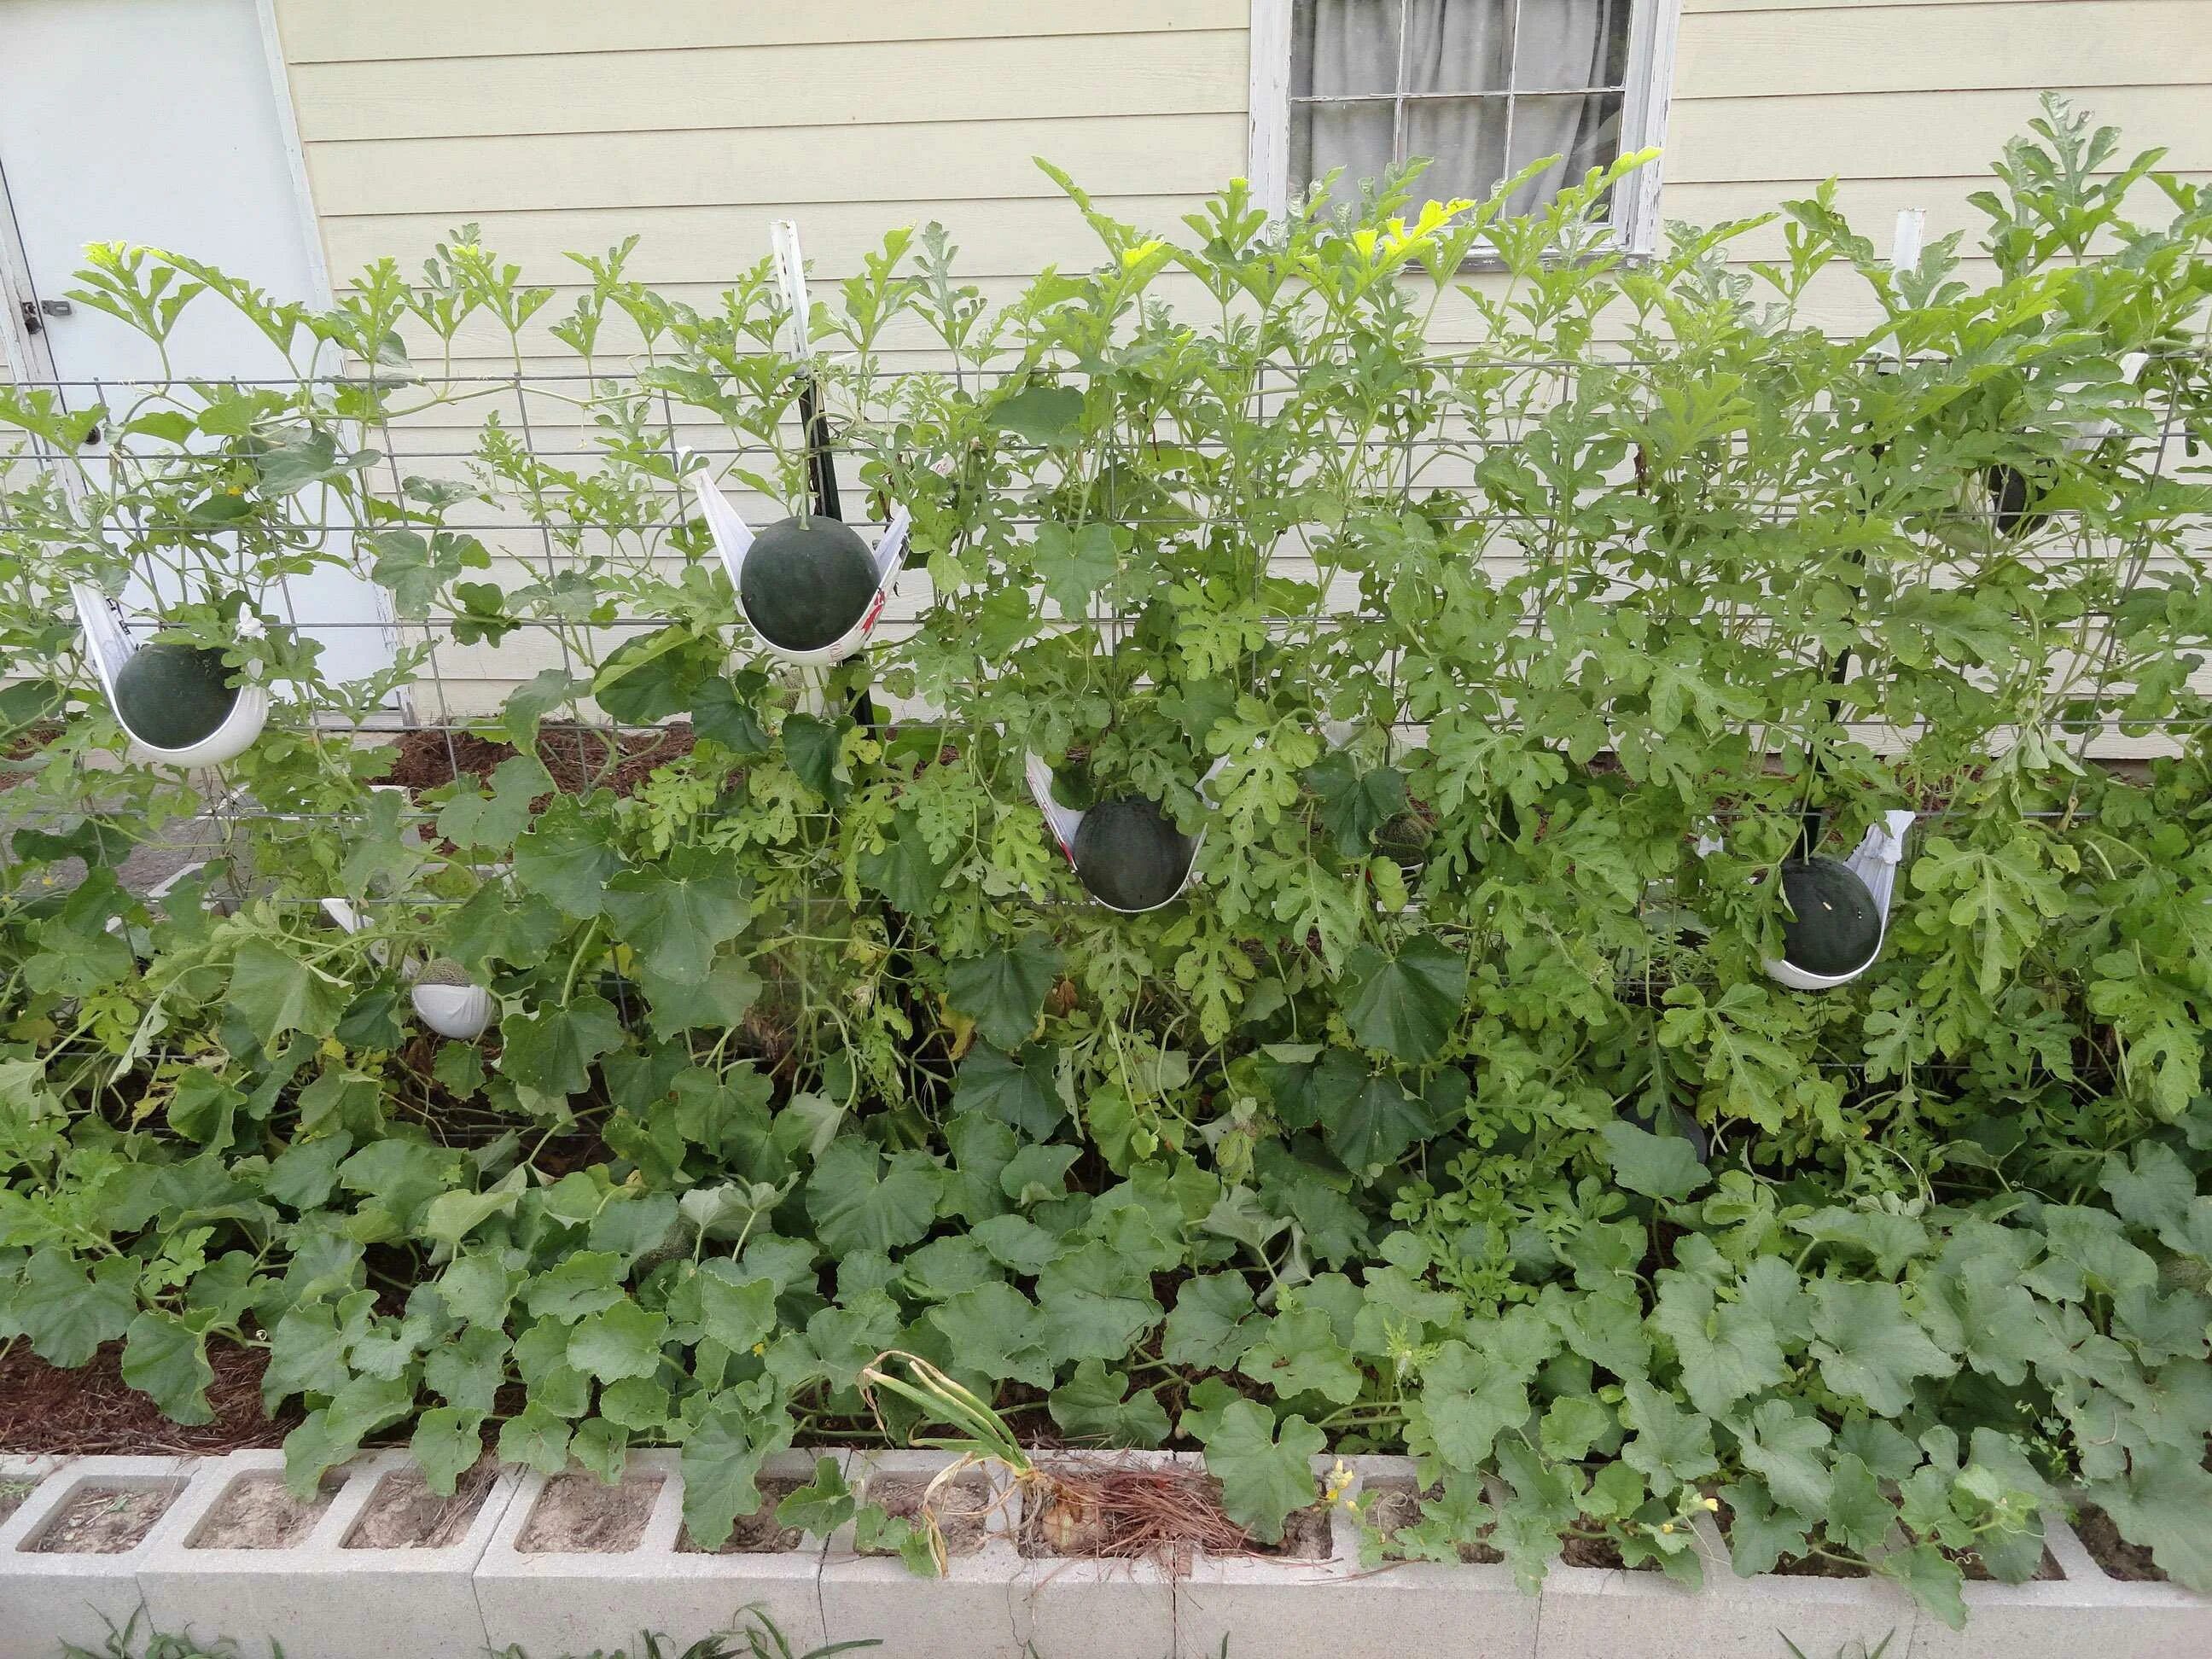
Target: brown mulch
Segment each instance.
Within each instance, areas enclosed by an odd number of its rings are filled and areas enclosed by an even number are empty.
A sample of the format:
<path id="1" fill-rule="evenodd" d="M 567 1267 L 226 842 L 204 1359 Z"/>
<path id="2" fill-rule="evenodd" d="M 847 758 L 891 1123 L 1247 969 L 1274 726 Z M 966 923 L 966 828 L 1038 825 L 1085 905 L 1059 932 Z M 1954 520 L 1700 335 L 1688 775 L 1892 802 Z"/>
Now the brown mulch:
<path id="1" fill-rule="evenodd" d="M 695 740 L 689 723 L 678 722 L 649 731 L 621 732 L 570 722 L 546 724 L 540 731 L 535 751 L 561 793 L 580 794 L 603 785 L 626 797 L 656 769 L 691 752 Z M 379 781 L 399 784 L 416 794 L 453 781 L 458 773 L 482 779 L 520 751 L 511 745 L 466 730 L 434 727 L 409 730 L 391 745 L 392 763 Z M 609 740 L 618 745 L 622 757 L 610 767 Z"/>
<path id="2" fill-rule="evenodd" d="M 41 722 L 27 728 L 12 739 L 0 745 L 0 760 L 20 762 L 31 760 L 43 748 L 60 735 L 64 728 L 58 723 Z M 18 770 L 0 767 L 0 793 L 26 783 L 34 774 L 33 768 Z"/>
<path id="3" fill-rule="evenodd" d="M 1147 1559 L 1182 1572 L 1194 1547 L 1215 1555 L 1267 1556 L 1291 1559 L 1327 1559 L 1333 1544 L 1328 1509 L 1319 1504 L 1286 1516 L 1284 1538 L 1273 1546 L 1256 1540 L 1224 1512 L 1218 1481 L 1192 1468 L 1126 1469 L 1107 1464 L 1069 1462 L 1046 1466 L 1047 1483 L 1027 1498 L 1016 1544 L 1024 1556 Z"/>
<path id="4" fill-rule="evenodd" d="M 212 1453 L 278 1445 L 301 1418 L 295 1406 L 273 1421 L 263 1413 L 258 1387 L 267 1360 L 264 1351 L 220 1342 L 210 1344 L 208 1356 L 216 1377 L 207 1391 L 214 1420 L 197 1426 L 179 1426 L 164 1415 L 150 1397 L 127 1386 L 119 1376 L 120 1344 L 107 1344 L 82 1369 L 64 1370 L 39 1359 L 20 1339 L 0 1357 L 0 1451 L 74 1455 Z"/>
<path id="5" fill-rule="evenodd" d="M 2124 1540 L 2110 1516 L 2100 1507 L 2085 1504 L 2074 1522 L 2074 1530 L 2088 1554 L 2103 1572 L 2113 1578 L 2127 1582 L 2165 1582 L 2167 1574 L 2156 1565 L 2150 1548 Z"/>

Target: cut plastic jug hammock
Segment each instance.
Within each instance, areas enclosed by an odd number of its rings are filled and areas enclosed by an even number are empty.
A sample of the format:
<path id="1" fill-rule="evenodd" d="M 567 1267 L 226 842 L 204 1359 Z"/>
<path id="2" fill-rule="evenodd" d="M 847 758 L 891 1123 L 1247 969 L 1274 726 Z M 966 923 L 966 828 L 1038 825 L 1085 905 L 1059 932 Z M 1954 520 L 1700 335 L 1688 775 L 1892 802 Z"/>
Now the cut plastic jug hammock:
<path id="1" fill-rule="evenodd" d="M 1870 826 L 1856 848 L 1844 860 L 1845 866 L 1865 884 L 1881 919 L 1881 932 L 1869 961 L 1848 973 L 1831 975 L 1811 973 L 1778 957 L 1764 958 L 1760 966 L 1770 977 L 1791 988 L 1816 991 L 1838 988 L 1858 978 L 1878 960 L 1887 939 L 1887 929 L 1897 872 L 1904 854 L 1905 834 L 1917 815 L 1911 811 L 1893 810 L 1885 813 L 1883 821 Z"/>
<path id="2" fill-rule="evenodd" d="M 229 713 L 210 733 L 192 744 L 173 748 L 149 744 L 131 730 L 120 708 L 116 694 L 117 676 L 141 647 L 130 634 L 131 619 L 119 603 L 82 582 L 71 584 L 72 600 L 88 653 L 110 706 L 132 742 L 134 755 L 156 763 L 187 769 L 216 766 L 234 758 L 252 745 L 265 726 L 271 702 L 266 688 L 250 680 L 239 687 Z M 262 631 L 258 620 L 249 615 L 242 619 L 237 630 L 240 638 L 258 638 Z"/>
<path id="3" fill-rule="evenodd" d="M 1025 751 L 1025 776 L 1033 798 L 1071 868 L 1076 867 L 1075 847 L 1086 812 L 1060 805 L 1053 795 L 1054 772 L 1048 763 L 1035 751 Z M 1139 915 L 1159 908 L 1181 898 L 1194 881 L 1197 859 L 1206 840 L 1206 826 L 1203 824 L 1192 841 L 1188 865 L 1175 891 L 1157 903 L 1132 909 L 1115 905 L 1092 891 L 1091 901 L 1118 914 Z M 1346 722 L 1326 721 L 1321 729 L 1326 744 L 1332 750 L 1341 747 L 1358 729 Z M 1211 807 L 1210 785 L 1226 766 L 1230 757 L 1224 756 L 1215 761 L 1200 780 L 1199 792 Z"/>
<path id="4" fill-rule="evenodd" d="M 422 981 L 421 966 L 410 958 L 400 964 L 399 974 L 410 985 L 410 1003 L 417 1018 L 426 1027 L 443 1037 L 470 1042 L 482 1036 L 493 1023 L 496 1005 L 488 989 L 474 984 Z M 360 916 L 348 900 L 331 896 L 321 901 L 325 915 L 348 934 L 359 931 Z M 386 959 L 381 945 L 372 945 L 372 954 L 380 964 Z"/>
<path id="5" fill-rule="evenodd" d="M 862 649 L 878 621 L 905 557 L 911 524 L 911 514 L 900 507 L 886 526 L 872 552 L 878 583 L 873 597 L 853 626 L 826 646 L 799 651 L 783 647 L 764 635 L 748 614 L 746 623 L 773 657 L 800 668 L 828 667 L 847 659 Z M 690 485 L 714 546 L 738 593 L 740 613 L 744 614 L 742 571 L 754 538 L 750 526 L 702 467 L 689 471 Z"/>

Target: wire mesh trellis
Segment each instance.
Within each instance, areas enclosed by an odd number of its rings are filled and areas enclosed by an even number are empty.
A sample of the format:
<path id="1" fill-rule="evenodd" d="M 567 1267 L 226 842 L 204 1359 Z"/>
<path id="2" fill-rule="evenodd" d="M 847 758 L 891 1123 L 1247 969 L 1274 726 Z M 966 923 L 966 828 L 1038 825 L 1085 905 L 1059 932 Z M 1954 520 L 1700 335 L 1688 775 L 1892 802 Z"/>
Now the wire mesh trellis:
<path id="1" fill-rule="evenodd" d="M 605 453 L 592 426 L 595 412 L 627 399 L 658 411 L 651 439 L 670 476 L 645 478 L 635 523 L 606 526 L 575 484 L 530 483 L 475 497 L 489 512 L 438 515 L 436 530 L 479 538 L 490 555 L 550 585 L 634 538 L 642 568 L 676 567 L 695 556 L 672 542 L 684 514 L 678 459 L 687 453 L 716 471 L 774 469 L 792 450 L 731 431 L 703 410 L 684 420 L 669 392 L 635 376 L 576 373 L 455 374 L 438 380 L 429 413 L 463 409 L 478 416 L 472 425 L 423 427 L 380 398 L 362 432 L 379 452 L 373 468 L 392 501 L 404 499 L 417 470 L 451 479 L 483 467 L 483 415 L 510 422 L 528 463 L 574 468 L 583 483 Z M 320 720 L 397 744 L 426 740 L 441 747 L 450 775 L 464 771 L 457 741 L 495 714 L 499 692 L 528 679 L 539 655 L 578 685 L 581 645 L 665 628 L 675 617 L 659 612 L 593 616 L 583 625 L 562 617 L 502 615 L 497 642 L 459 645 L 455 635 L 482 623 L 463 615 L 303 614 L 288 582 L 276 584 L 286 621 L 308 636 L 369 633 L 420 649 L 421 667 L 391 708 Z M 1475 479 L 1481 461 L 1527 443 L 1506 415 L 1486 430 L 1473 419 L 1368 441 L 1400 509 L 1419 508 L 1437 530 L 1477 527 L 1485 539 L 1476 559 L 1496 575 L 1527 572 L 1545 542 L 1559 537 L 1559 504 L 1519 511 L 1485 496 Z M 1316 615 L 1266 617 L 1270 634 L 1316 636 L 1382 620 L 1339 568 L 1326 579 L 1302 534 L 1267 550 L 1254 567 L 1258 578 L 1288 570 L 1328 584 Z M 1633 376 L 1662 361 L 1601 350 L 1591 358 L 1439 354 L 1414 361 L 1448 374 L 1470 367 L 1560 382 L 1578 375 Z M 2049 729 L 2076 735 L 2185 736 L 2203 728 L 2199 713 L 2132 715 L 2106 691 L 2050 715 Z M 2088 555 L 2089 514 L 2061 505 L 2041 515 L 2049 529 L 2007 556 L 2060 567 Z M 290 517 L 286 531 L 319 544 L 333 562 L 363 570 L 358 538 L 374 527 L 352 514 L 332 514 L 325 509 Z M 2106 607 L 2084 607 L 2087 617 L 2114 613 L 2156 564 L 2155 552 L 2202 545 L 2201 522 L 2172 522 L 2127 552 L 2122 581 Z M 1953 508 L 1915 511 L 1913 534 L 1936 574 L 1947 556 L 1944 534 L 1988 534 L 1991 514 L 1978 502 L 1960 500 Z M 1097 512 L 1104 520 L 1155 535 L 1211 533 L 1212 526 L 1184 513 L 1132 512 L 1116 504 L 1110 472 Z M 80 406 L 172 391 L 166 383 L 54 380 L 21 386 Z M 2172 477 L 2178 409 L 2170 400 L 2158 413 L 2155 439 L 2128 439 L 2130 455 L 2153 484 Z M 251 377 L 217 384 L 234 392 L 265 391 L 308 407 L 362 382 L 358 375 L 318 381 Z M 1393 752 L 1425 737 L 1427 723 L 1409 714 L 1398 652 L 1381 658 L 1391 718 L 1383 726 Z M 929 582 L 914 570 L 878 639 L 890 651 L 927 623 Z M 1046 618 L 1043 631 L 1094 626 L 1106 651 L 1131 636 L 1142 609 L 1095 605 L 1085 616 Z M 208 795 L 208 812 L 229 837 L 243 819 L 281 817 L 240 791 L 222 787 Z M 1316 364 L 1267 364 L 1256 376 L 1258 409 L 1288 398 Z M 592 729 L 617 742 L 659 729 L 599 714 L 565 733 L 587 767 Z M 894 407 L 904 374 L 859 374 L 846 389 L 858 409 Z M 1747 494 L 1741 506 L 1778 522 L 1800 508 L 1779 479 L 1764 498 Z M 86 464 L 35 438 L 17 458 L 16 470 Z M 1856 734 L 1909 744 L 1912 726 L 1873 719 L 1847 722 Z M 1638 592 L 1636 574 L 1614 568 L 1599 597 L 1617 603 Z M 1805 741 L 1808 732 L 1782 721 L 1763 728 L 1769 751 Z M 137 459 L 112 443 L 89 452 L 92 469 L 129 467 Z M 0 533 L 39 534 L 0 493 Z M 1009 513 L 1000 521 L 1009 533 L 1034 534 L 1040 514 Z M 111 527 L 111 539 L 160 540 L 161 526 Z M 1533 638 L 1545 623 L 1540 592 L 1519 626 Z M 499 672 L 508 638 L 523 641 L 529 660 Z M 1218 459 L 1224 440 L 1187 441 L 1196 457 Z M 173 464 L 174 454 L 156 450 L 143 464 Z M 908 706 L 908 718 L 944 713 Z M 1530 395 L 1513 413 L 1543 405 Z"/>

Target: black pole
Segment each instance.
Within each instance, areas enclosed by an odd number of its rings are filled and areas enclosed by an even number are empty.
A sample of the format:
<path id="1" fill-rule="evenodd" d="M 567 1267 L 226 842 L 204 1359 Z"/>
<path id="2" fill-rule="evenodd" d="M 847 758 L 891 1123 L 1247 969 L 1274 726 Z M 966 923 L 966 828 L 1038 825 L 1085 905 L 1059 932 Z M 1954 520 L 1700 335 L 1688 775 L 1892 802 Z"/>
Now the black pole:
<path id="1" fill-rule="evenodd" d="M 826 415 L 819 405 L 814 377 L 811 372 L 803 376 L 799 387 L 799 403 L 807 455 L 807 471 L 813 511 L 819 516 L 842 521 L 842 515 Z"/>
<path id="2" fill-rule="evenodd" d="M 812 512 L 818 517 L 842 521 L 841 501 L 827 417 L 818 400 L 816 379 L 811 371 L 802 375 L 797 393 L 806 453 L 806 467 Z M 872 697 L 865 681 L 854 694 L 849 710 L 856 722 L 873 732 L 878 723 Z"/>

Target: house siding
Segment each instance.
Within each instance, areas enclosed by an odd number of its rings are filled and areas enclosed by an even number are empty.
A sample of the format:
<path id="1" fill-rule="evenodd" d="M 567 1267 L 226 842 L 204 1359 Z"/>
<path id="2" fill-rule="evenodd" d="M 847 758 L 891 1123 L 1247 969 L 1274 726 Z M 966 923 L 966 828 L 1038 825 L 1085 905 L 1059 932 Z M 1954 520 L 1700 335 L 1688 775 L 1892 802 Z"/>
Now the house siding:
<path id="1" fill-rule="evenodd" d="M 561 256 L 641 237 L 629 274 L 698 305 L 768 252 L 770 221 L 797 217 L 817 281 L 851 275 L 890 228 L 939 221 L 959 248 L 957 271 L 997 303 L 1046 266 L 1090 266 L 1097 244 L 1033 156 L 1061 165 L 1115 217 L 1169 228 L 1247 163 L 1252 0 L 821 0 L 804 7 L 740 7 L 705 0 L 613 8 L 599 0 L 276 1 L 312 192 L 334 280 L 386 254 L 410 270 L 456 226 L 476 222 L 486 244 L 562 292 L 526 327 L 518 365 L 497 331 L 471 320 L 455 341 L 459 373 L 566 372 L 575 365 L 548 336 L 578 272 Z M 1929 239 L 1963 231 L 1969 280 L 1989 270 L 1972 252 L 1988 163 L 2053 88 L 2124 130 L 2124 153 L 2165 145 L 2169 168 L 2212 178 L 2212 0 L 1682 0 L 1669 102 L 1661 217 L 1705 222 L 1756 214 L 1836 174 L 1842 208 L 1881 247 L 1900 208 L 1925 209 Z M 544 665 L 516 646 L 446 655 L 441 693 L 454 713 L 495 704 L 511 679 Z M 1822 273 L 1799 310 L 1802 321 L 1844 331 L 1869 320 L 1862 285 L 1842 270 Z M 414 423 L 401 447 L 416 462 L 465 453 L 483 406 L 465 404 Z M 582 447 L 568 406 L 553 400 L 534 408 L 533 439 L 545 447 Z M 884 367 L 924 367 L 939 356 L 918 323 L 885 338 Z M 1435 317 L 1439 345 L 1476 338 L 1474 308 L 1450 295 Z M 1781 228 L 1769 225 L 1735 245 L 1741 262 L 1779 256 Z M 529 553 L 536 538 L 491 538 Z"/>

